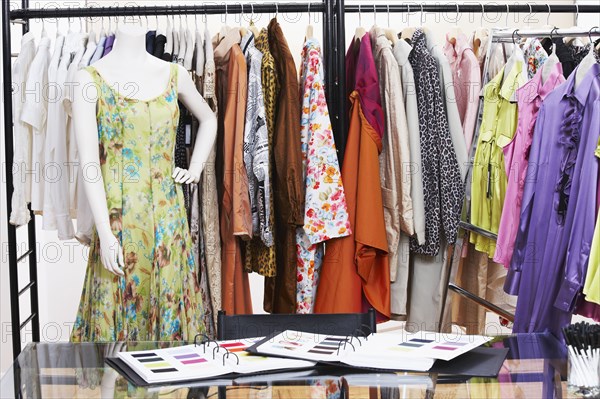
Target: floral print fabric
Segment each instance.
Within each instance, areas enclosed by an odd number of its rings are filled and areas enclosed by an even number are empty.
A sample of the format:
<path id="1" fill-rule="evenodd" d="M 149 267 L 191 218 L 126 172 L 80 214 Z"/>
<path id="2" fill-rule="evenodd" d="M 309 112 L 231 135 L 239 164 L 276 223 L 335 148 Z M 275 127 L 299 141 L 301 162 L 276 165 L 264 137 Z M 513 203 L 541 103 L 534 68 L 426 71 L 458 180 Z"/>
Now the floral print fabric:
<path id="1" fill-rule="evenodd" d="M 296 230 L 297 265 L 297 294 L 296 309 L 297 313 L 312 313 L 323 255 L 323 242 L 332 238 L 348 236 L 351 232 L 346 202 L 330 119 L 324 91 L 324 78 L 320 46 L 315 39 L 310 39 L 305 42 L 302 55 L 301 78 L 302 98 L 301 133 L 302 155 L 306 188 L 304 220 L 304 225 Z"/>
<path id="2" fill-rule="evenodd" d="M 533 39 L 525 43 L 524 53 L 527 64 L 527 69 L 528 79 L 531 80 L 539 69 L 541 68 L 548 58 L 548 55 L 541 43 L 538 39 Z"/>
<path id="3" fill-rule="evenodd" d="M 174 166 L 173 154 L 179 115 L 177 103 L 177 65 L 171 65 L 171 77 L 167 90 L 160 96 L 148 101 L 141 101 L 121 96 L 107 84 L 93 67 L 86 67 L 98 87 L 97 113 L 100 166 L 105 186 L 111 228 L 123 248 L 124 260 L 123 276 L 114 275 L 104 268 L 100 259 L 99 240 L 94 231 L 81 300 L 71 337 L 71 341 L 159 341 L 192 340 L 197 333 L 204 333 L 203 310 L 182 189 L 171 176 Z"/>

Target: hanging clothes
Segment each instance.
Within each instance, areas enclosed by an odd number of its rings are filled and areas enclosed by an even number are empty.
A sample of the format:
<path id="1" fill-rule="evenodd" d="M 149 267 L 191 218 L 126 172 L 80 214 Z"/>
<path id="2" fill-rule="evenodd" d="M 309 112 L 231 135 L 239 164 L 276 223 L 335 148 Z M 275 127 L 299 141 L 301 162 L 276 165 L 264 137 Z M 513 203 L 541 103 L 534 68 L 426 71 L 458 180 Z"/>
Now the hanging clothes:
<path id="1" fill-rule="evenodd" d="M 249 194 L 252 213 L 252 236 L 260 236 L 267 246 L 272 245 L 273 237 L 267 221 L 271 212 L 268 199 L 271 195 L 271 183 L 268 176 L 269 164 L 269 156 L 268 135 L 265 118 L 264 99 L 262 89 L 261 68 L 263 55 L 255 46 L 253 33 L 249 30 L 241 41 L 241 47 L 246 59 L 248 67 L 248 92 L 244 136 L 244 163 L 249 185 Z"/>
<path id="2" fill-rule="evenodd" d="M 423 182 L 426 218 L 426 231 L 425 244 L 420 245 L 415 238 L 411 238 L 411 249 L 414 253 L 432 256 L 437 255 L 440 247 L 440 233 L 443 231 L 448 243 L 452 244 L 456 241 L 458 225 L 464 194 L 464 189 L 460 174 L 460 170 L 450 135 L 447 118 L 444 110 L 439 73 L 434 59 L 427 49 L 425 35 L 422 29 L 416 29 L 412 39 L 413 47 L 409 59 L 415 74 L 419 112 L 421 143 L 421 152 L 423 168 Z"/>
<path id="3" fill-rule="evenodd" d="M 160 59 L 162 59 L 166 42 L 166 37 L 164 34 L 160 33 L 157 31 L 154 39 L 153 50 L 152 54 L 156 57 Z"/>
<path id="4" fill-rule="evenodd" d="M 115 40 L 115 36 L 116 35 L 112 34 L 107 37 L 105 42 L 104 49 L 102 56 L 103 57 L 110 53 L 111 50 Z"/>
<path id="5" fill-rule="evenodd" d="M 468 39 L 464 33 L 460 32 L 454 37 L 446 36 L 446 42 L 444 46 L 444 52 L 449 62 L 452 72 L 453 86 L 456 97 L 455 98 L 462 125 L 467 152 L 471 149 L 472 140 L 478 116 L 479 94 L 481 90 L 481 75 L 479 61 L 468 43 Z"/>
<path id="6" fill-rule="evenodd" d="M 273 137 L 275 126 L 275 112 L 279 89 L 279 83 L 275 61 L 269 49 L 268 36 L 268 32 L 264 27 L 256 39 L 256 48 L 263 54 L 261 68 L 261 78 L 265 112 L 269 153 L 269 160 L 268 177 L 273 187 L 273 168 L 274 163 L 273 144 Z M 266 246 L 260 237 L 253 237 L 252 240 L 246 243 L 245 264 L 245 269 L 248 273 L 253 271 L 267 277 L 275 277 L 277 268 L 276 265 L 276 252 L 277 240 L 273 240 L 272 246 Z M 273 190 L 271 190 L 271 194 L 268 200 L 271 211 L 268 218 L 269 228 L 274 237 L 278 237 L 275 233 L 275 211 Z"/>
<path id="7" fill-rule="evenodd" d="M 402 89 L 401 75 L 398 64 L 393 55 L 391 44 L 382 29 L 374 27 L 370 33 L 370 38 L 374 46 L 374 59 L 378 74 L 380 94 L 385 119 L 384 132 L 380 157 L 380 173 L 383 204 L 390 265 L 397 265 L 401 255 L 399 248 L 401 231 L 410 236 L 414 234 L 410 179 L 408 178 L 410 171 L 403 169 L 410 164 L 410 151 L 407 122 Z M 396 281 L 397 267 L 390 267 L 390 281 Z M 408 274 L 401 276 L 408 280 Z"/>
<path id="8" fill-rule="evenodd" d="M 194 255 L 190 252 L 192 245 L 183 204 L 183 193 L 171 177 L 172 165 L 162 154 L 172 152 L 175 140 L 175 129 L 178 121 L 177 96 L 177 66 L 171 64 L 168 87 L 162 95 L 148 101 L 133 100 L 121 96 L 105 81 L 93 67 L 86 67 L 98 91 L 98 130 L 102 173 L 113 175 L 113 165 L 122 165 L 127 169 L 127 159 L 141 166 L 137 170 L 138 179 L 129 180 L 128 184 L 110 179 L 104 181 L 113 235 L 117 237 L 124 251 L 124 277 L 116 276 L 105 269 L 101 261 L 97 233 L 93 237 L 81 300 L 71 337 L 72 342 L 93 341 L 156 341 L 191 340 L 198 334 L 204 333 L 204 327 L 200 321 L 203 310 L 195 269 Z M 127 176 L 126 170 L 121 170 L 114 178 Z"/>
<path id="9" fill-rule="evenodd" d="M 493 258 L 495 262 L 503 264 L 508 268 L 513 252 L 515 238 L 517 234 L 523 194 L 523 190 L 527 176 L 528 157 L 533 137 L 534 128 L 540 105 L 548 94 L 565 81 L 562 72 L 562 67 L 560 63 L 555 63 L 552 68 L 545 82 L 542 81 L 543 67 L 539 70 L 532 79 L 516 91 L 517 98 L 518 118 L 516 131 L 513 138 L 503 149 L 507 182 L 505 198 L 500 221 L 496 243 L 496 250 Z"/>
<path id="10" fill-rule="evenodd" d="M 574 297 L 582 287 L 580 279 L 580 262 L 586 262 L 589 252 L 579 249 L 580 238 L 591 243 L 593 230 L 587 226 L 595 220 L 598 162 L 593 159 L 598 140 L 600 84 L 599 78 L 600 66 L 595 63 L 575 89 L 575 73 L 548 95 L 540 107 L 529 158 L 528 178 L 525 185 L 519 228 L 515 243 L 515 248 L 505 285 L 506 293 L 519 294 L 513 332 L 535 332 L 548 330 L 560 338 L 560 329 L 570 321 Z M 568 246 L 577 251 L 575 259 L 568 255 Z"/>
<path id="11" fill-rule="evenodd" d="M 229 314 L 252 314 L 252 308 L 248 277 L 243 270 L 240 237 L 250 237 L 252 228 L 247 179 L 245 173 L 239 173 L 238 166 L 243 164 L 243 135 L 247 88 L 247 68 L 245 58 L 239 46 L 240 36 L 238 28 L 231 28 L 224 37 L 215 37 L 213 42 L 218 86 L 217 99 L 222 108 L 218 115 L 217 154 L 217 178 L 223 184 L 219 184 L 219 204 L 221 204 L 220 220 L 222 249 L 222 309 Z"/>
<path id="12" fill-rule="evenodd" d="M 514 93 L 524 83 L 524 64 L 519 59 L 508 72 L 503 68 L 497 76 L 484 87 L 484 103 L 483 116 L 474 161 L 471 188 L 472 195 L 470 220 L 472 224 L 494 233 L 498 232 L 507 183 L 506 172 L 504 165 L 504 156 L 502 150 L 512 139 L 517 126 L 517 104 L 509 102 Z M 496 241 L 471 232 L 469 241 L 475 245 L 476 250 L 488 253 L 489 258 L 493 258 L 496 248 Z"/>
<path id="13" fill-rule="evenodd" d="M 36 53 L 36 48 L 34 40 L 34 33 L 28 32 L 21 38 L 21 49 L 17 58 L 13 64 L 12 69 L 12 81 L 15 86 L 22 89 L 14 90 L 12 98 L 13 118 L 13 135 L 15 143 L 15 150 L 13 160 L 13 182 L 14 190 L 12 194 L 11 205 L 12 209 L 9 221 L 12 224 L 18 226 L 26 224 L 30 221 L 31 216 L 27 206 L 31 199 L 31 176 L 27 171 L 31 169 L 31 149 L 32 135 L 31 126 L 25 123 L 20 120 L 22 108 L 26 98 L 24 89 L 27 79 L 28 71 Z"/>
<path id="14" fill-rule="evenodd" d="M 410 193 L 413 210 L 413 218 L 414 236 L 421 245 L 425 243 L 425 208 L 423 187 L 421 155 L 417 94 L 412 66 L 409 61 L 409 57 L 412 47 L 404 40 L 398 40 L 393 46 L 393 53 L 400 69 L 402 93 L 404 100 L 411 164 L 409 173 L 410 177 L 411 189 Z M 390 263 L 390 269 L 397 268 L 395 279 L 391 284 L 391 307 L 392 317 L 396 319 L 404 319 L 407 313 L 409 270 L 409 261 L 410 235 L 401 233 L 398 251 L 402 254 L 398 259 L 397 263 Z"/>
<path id="15" fill-rule="evenodd" d="M 221 256 L 222 250 L 221 246 L 218 188 L 216 170 L 216 153 L 217 143 L 215 142 L 204 167 L 200 182 L 200 199 L 201 207 L 203 240 L 205 248 L 205 255 L 213 314 L 214 323 L 217 324 L 217 312 L 222 309 L 222 295 L 221 291 L 222 281 L 222 263 Z M 202 85 L 202 92 L 204 99 L 215 114 L 218 114 L 218 106 L 216 92 L 216 70 L 210 33 L 207 28 L 204 33 L 204 48 L 200 51 L 204 52 L 204 61 Z"/>
<path id="16" fill-rule="evenodd" d="M 295 241 L 296 228 L 304 224 L 303 216 L 305 192 L 302 177 L 302 155 L 299 137 L 300 112 L 298 105 L 299 93 L 296 67 L 283 32 L 275 17 L 270 22 L 268 28 L 269 47 L 275 62 L 281 84 L 277 103 L 276 122 L 273 137 L 274 167 L 273 193 L 276 212 L 275 217 L 275 229 L 279 238 L 280 250 L 276 251 L 277 261 L 276 277 L 265 278 L 265 311 L 273 313 L 294 313 L 296 309 L 296 273 L 297 263 Z"/>
<path id="17" fill-rule="evenodd" d="M 353 313 L 360 312 L 369 307 L 373 307 L 384 318 L 390 318 L 390 274 L 387 254 L 388 250 L 379 173 L 379 160 L 383 123 L 378 80 L 369 37 L 365 36 L 360 41 L 360 51 L 356 67 L 356 90 L 349 96 L 352 104 L 348 136 L 342 171 L 350 224 L 353 230 L 353 235 L 331 240 L 327 244 L 327 250 L 324 258 L 315 305 L 315 313 Z"/>
<path id="18" fill-rule="evenodd" d="M 101 58 L 102 58 L 107 38 L 103 31 L 102 31 L 99 39 L 96 45 L 96 48 L 89 62 L 89 66 L 93 64 Z"/>
<path id="19" fill-rule="evenodd" d="M 523 49 L 525 61 L 527 62 L 527 75 L 530 80 L 534 77 L 538 70 L 542 69 L 541 68 L 548 58 L 549 52 L 548 54 L 544 48 L 539 40 L 540 39 L 532 38 L 527 40 L 525 44 Z"/>
<path id="20" fill-rule="evenodd" d="M 548 55 L 552 54 L 553 46 L 556 46 L 556 55 L 562 65 L 563 69 L 563 75 L 566 79 L 569 77 L 578 64 L 576 64 L 573 55 L 564 41 L 562 37 L 555 37 L 554 39 L 546 38 L 542 39 L 541 44 L 545 50 Z"/>
<path id="21" fill-rule="evenodd" d="M 154 46 L 156 35 L 156 30 L 150 30 L 146 32 L 146 51 L 150 54 L 154 54 Z"/>
<path id="22" fill-rule="evenodd" d="M 41 214 L 43 209 L 45 178 L 44 170 L 45 166 L 45 143 L 48 101 L 46 97 L 40 95 L 48 85 L 48 70 L 50 59 L 50 39 L 44 34 L 41 39 L 34 58 L 28 68 L 26 79 L 23 86 L 18 86 L 18 90 L 24 90 L 22 97 L 25 101 L 21 105 L 20 122 L 28 125 L 31 133 L 31 148 L 29 169 L 34 171 L 34 177 L 31 181 L 30 208 L 36 214 Z M 15 185 L 22 183 L 19 181 L 14 181 Z M 28 173 L 24 169 L 20 172 Z"/>
<path id="23" fill-rule="evenodd" d="M 597 212 L 598 216 L 596 221 L 596 225 L 592 242 L 584 287 L 583 292 L 586 296 L 586 301 L 600 305 L 600 212 Z M 595 153 L 596 157 L 600 158 L 600 140 L 599 138 Z"/>
<path id="24" fill-rule="evenodd" d="M 297 265 L 297 286 L 296 313 L 312 313 L 324 251 L 324 243 L 329 240 L 350 235 L 351 231 L 343 184 L 340 172 L 324 89 L 324 77 L 320 47 L 316 39 L 310 38 L 305 41 L 303 48 L 301 69 L 302 109 L 300 136 L 302 145 L 303 167 L 306 191 L 304 217 L 304 226 L 297 229 L 296 234 Z"/>

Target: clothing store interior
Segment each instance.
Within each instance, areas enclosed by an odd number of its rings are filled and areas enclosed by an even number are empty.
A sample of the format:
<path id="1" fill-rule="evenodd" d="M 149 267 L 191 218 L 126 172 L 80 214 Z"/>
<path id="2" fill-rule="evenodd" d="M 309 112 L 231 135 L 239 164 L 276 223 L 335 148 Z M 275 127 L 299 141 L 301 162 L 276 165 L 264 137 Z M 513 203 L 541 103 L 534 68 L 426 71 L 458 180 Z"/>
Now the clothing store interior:
<path id="1" fill-rule="evenodd" d="M 342 0 L 284 1 L 18 0 L 2 2 L 1 221 L 0 318 L 0 398 L 110 397 L 263 398 L 551 398 L 600 397 L 600 3 L 593 0 L 421 2 Z"/>

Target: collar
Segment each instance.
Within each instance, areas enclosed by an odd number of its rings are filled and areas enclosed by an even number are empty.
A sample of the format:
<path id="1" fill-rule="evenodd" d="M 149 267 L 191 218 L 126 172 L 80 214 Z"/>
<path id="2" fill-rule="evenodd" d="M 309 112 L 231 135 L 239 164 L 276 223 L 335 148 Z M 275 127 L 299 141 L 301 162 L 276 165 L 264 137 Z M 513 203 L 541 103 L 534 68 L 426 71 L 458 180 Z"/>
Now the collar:
<path id="1" fill-rule="evenodd" d="M 527 103 L 531 103 L 539 97 L 543 101 L 548 94 L 554 90 L 562 81 L 563 71 L 561 63 L 556 63 L 552 68 L 550 74 L 545 83 L 542 82 L 543 69 L 547 67 L 546 63 L 538 70 L 531 80 L 524 85 L 518 90 L 517 95 L 518 100 Z"/>
<path id="2" fill-rule="evenodd" d="M 583 81 L 579 84 L 577 89 L 574 88 L 576 74 L 579 67 L 578 67 L 572 72 L 567 81 L 565 91 L 562 98 L 574 96 L 578 100 L 581 105 L 585 105 L 587 100 L 588 95 L 594 81 L 600 74 L 600 64 L 596 63 L 592 65 L 592 66 L 584 76 Z"/>
<path id="3" fill-rule="evenodd" d="M 443 47 L 444 52 L 447 57 L 450 63 L 453 64 L 462 58 L 464 51 L 471 50 L 466 35 L 462 31 L 458 31 L 452 41 L 450 37 L 448 32 L 446 35 L 446 41 Z"/>
<path id="4" fill-rule="evenodd" d="M 244 54 L 246 54 L 247 49 L 253 47 L 254 47 L 254 40 L 255 38 L 253 33 L 249 30 L 248 30 L 246 34 L 241 38 L 240 46 Z"/>
<path id="5" fill-rule="evenodd" d="M 409 54 L 412 50 L 412 46 L 407 42 L 403 39 L 399 39 L 394 45 L 393 49 L 397 60 L 400 66 L 405 65 L 408 61 Z"/>
<path id="6" fill-rule="evenodd" d="M 213 40 L 214 50 L 214 57 L 217 62 L 221 61 L 223 62 L 227 62 L 229 58 L 228 55 L 231 49 L 235 44 L 239 44 L 241 39 L 240 35 L 239 28 L 230 28 L 227 32 L 223 37 L 217 37 L 216 44 L 215 46 L 215 40 Z"/>
<path id="7" fill-rule="evenodd" d="M 494 99 L 498 94 L 507 101 L 510 101 L 514 92 L 522 85 L 522 71 L 524 64 L 521 60 L 517 60 L 513 68 L 509 71 L 507 76 L 503 79 L 505 72 L 505 67 L 502 67 L 501 71 L 490 81 L 486 87 L 486 90 L 492 90 L 489 94 L 494 95 Z"/>
<path id="8" fill-rule="evenodd" d="M 391 49 L 391 43 L 387 38 L 383 29 L 379 27 L 374 26 L 369 33 L 372 45 L 377 58 L 383 50 L 387 48 L 387 49 Z"/>
<path id="9" fill-rule="evenodd" d="M 35 35 L 31 31 L 22 36 L 21 42 L 21 46 L 23 46 L 28 43 L 30 42 L 34 42 Z"/>

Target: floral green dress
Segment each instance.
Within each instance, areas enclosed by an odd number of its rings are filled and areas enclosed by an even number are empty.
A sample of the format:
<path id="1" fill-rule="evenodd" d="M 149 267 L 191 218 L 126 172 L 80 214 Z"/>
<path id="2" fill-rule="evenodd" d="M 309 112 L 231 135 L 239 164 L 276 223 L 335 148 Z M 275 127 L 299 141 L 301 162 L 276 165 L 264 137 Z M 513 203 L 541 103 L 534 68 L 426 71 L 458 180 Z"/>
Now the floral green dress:
<path id="1" fill-rule="evenodd" d="M 177 99 L 177 65 L 171 65 L 169 84 L 164 93 L 153 99 L 145 101 L 125 97 L 112 88 L 93 67 L 87 67 L 98 89 L 97 113 L 100 166 L 104 182 L 112 231 L 121 243 L 124 257 L 124 276 L 117 276 L 106 270 L 101 261 L 97 233 L 93 235 L 81 299 L 71 338 L 72 341 L 158 341 L 193 340 L 196 334 L 204 332 L 202 303 L 184 202 L 182 187 L 171 178 L 174 167 L 173 157 L 179 114 Z"/>

